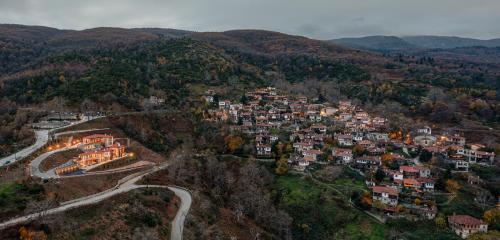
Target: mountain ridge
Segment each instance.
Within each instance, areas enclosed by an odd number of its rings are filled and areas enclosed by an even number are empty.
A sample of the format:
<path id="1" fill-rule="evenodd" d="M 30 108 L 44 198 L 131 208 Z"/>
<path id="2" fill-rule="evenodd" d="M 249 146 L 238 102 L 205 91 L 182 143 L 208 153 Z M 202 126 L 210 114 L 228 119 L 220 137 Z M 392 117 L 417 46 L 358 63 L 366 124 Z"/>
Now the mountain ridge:
<path id="1" fill-rule="evenodd" d="M 386 51 L 409 50 L 434 49 L 450 49 L 464 47 L 500 47 L 500 38 L 496 38 L 485 40 L 452 36 L 435 36 L 431 35 L 409 36 L 404 36 L 400 37 L 396 36 L 390 36 L 376 35 L 374 36 L 370 36 L 354 38 L 342 38 L 327 40 L 327 42 L 335 43 L 346 46 L 356 48 L 370 50 Z"/>

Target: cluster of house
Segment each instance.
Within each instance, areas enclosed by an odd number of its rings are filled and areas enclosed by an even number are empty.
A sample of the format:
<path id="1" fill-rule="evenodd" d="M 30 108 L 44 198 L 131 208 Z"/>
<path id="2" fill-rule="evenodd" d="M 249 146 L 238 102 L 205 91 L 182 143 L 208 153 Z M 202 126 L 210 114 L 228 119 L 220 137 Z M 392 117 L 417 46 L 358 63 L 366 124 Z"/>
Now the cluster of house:
<path id="1" fill-rule="evenodd" d="M 420 147 L 434 154 L 438 154 L 446 158 L 448 162 L 453 163 L 457 171 L 463 171 L 467 172 L 469 167 L 470 163 L 475 163 L 489 165 L 493 164 L 495 157 L 495 153 L 493 152 L 484 151 L 485 145 L 473 143 L 467 145 L 465 137 L 455 134 L 446 133 L 438 134 L 432 134 L 432 129 L 426 125 L 416 131 L 412 139 L 410 135 L 407 136 L 407 140 L 404 142 L 408 142 L 413 139 L 412 144 L 407 145 L 408 149 L 413 149 Z"/>
<path id="2" fill-rule="evenodd" d="M 105 163 L 116 160 L 121 159 L 130 155 L 125 151 L 126 146 L 116 142 L 112 135 L 104 134 L 93 134 L 82 138 L 82 142 L 79 147 L 83 152 L 73 159 L 71 164 L 64 166 L 56 168 L 55 172 L 59 175 L 70 173 L 82 169 L 87 169 Z"/>
<path id="3" fill-rule="evenodd" d="M 340 101 L 337 107 L 321 103 L 309 103 L 308 97 L 292 97 L 278 94 L 275 88 L 268 87 L 245 93 L 246 102 L 234 103 L 228 100 L 218 100 L 216 109 L 210 109 L 205 117 L 209 120 L 220 121 L 227 121 L 235 123 L 230 127 L 234 130 L 255 135 L 255 152 L 258 157 L 270 157 L 272 153 L 272 145 L 279 140 L 276 132 L 285 131 L 290 133 L 289 141 L 293 143 L 296 154 L 290 159 L 297 159 L 293 162 L 299 167 L 304 167 L 310 162 L 317 161 L 322 153 L 320 149 L 326 138 L 331 138 L 332 134 L 327 134 L 327 127 L 323 123 L 327 121 L 332 122 L 336 125 L 342 125 L 345 129 L 345 134 L 335 134 L 335 138 L 341 146 L 350 147 L 357 141 L 361 141 L 364 136 L 372 140 L 388 139 L 388 135 L 376 131 L 387 125 L 387 119 L 378 117 L 371 118 L 367 112 L 355 106 L 349 101 Z M 383 149 L 377 147 L 368 140 L 362 142 L 369 147 L 369 151 L 373 153 L 383 153 Z M 203 97 L 205 101 L 215 103 L 215 92 L 209 89 Z M 343 162 L 348 163 L 351 159 L 347 157 Z"/>
<path id="4" fill-rule="evenodd" d="M 404 191 L 405 203 L 408 196 L 421 196 L 434 191 L 435 180 L 431 175 L 430 169 L 403 155 L 408 155 L 412 152 L 416 153 L 424 149 L 435 155 L 440 155 L 455 165 L 456 170 L 467 171 L 470 163 L 478 163 L 491 164 L 496 156 L 493 152 L 484 151 L 484 146 L 477 144 L 466 144 L 465 137 L 455 134 L 434 134 L 429 126 L 418 126 L 410 133 L 403 135 L 402 131 L 394 132 L 387 132 L 388 120 L 382 117 L 371 116 L 365 111 L 349 101 L 340 101 L 335 106 L 325 103 L 318 103 L 313 99 L 312 104 L 307 97 L 292 97 L 279 94 L 275 88 L 267 87 L 247 92 L 240 103 L 217 99 L 213 90 L 208 90 L 203 97 L 206 102 L 211 103 L 217 107 L 208 110 L 205 116 L 206 120 L 229 122 L 232 130 L 255 135 L 255 154 L 259 157 L 273 157 L 273 145 L 279 141 L 289 143 L 294 147 L 288 161 L 296 170 L 303 171 L 312 163 L 328 160 L 332 163 L 351 166 L 369 175 L 380 169 L 390 178 L 390 182 L 376 186 L 373 181 L 366 181 L 372 188 L 372 200 L 383 203 L 385 212 L 395 212 L 400 201 L 400 194 Z M 477 225 L 462 224 L 463 220 L 471 222 L 469 217 L 451 218 L 450 224 L 454 230 L 461 227 L 460 234 L 474 230 Z M 434 218 L 437 211 L 435 206 L 419 206 L 410 203 L 408 206 L 424 217 L 430 219 Z M 395 170 L 382 166 L 382 156 L 388 156 L 398 163 L 399 169 Z M 324 147 L 325 140 L 335 147 L 330 149 Z M 400 153 L 389 152 L 388 149 L 399 149 Z"/>
<path id="5" fill-rule="evenodd" d="M 435 180 L 432 178 L 430 169 L 422 166 L 413 166 L 403 165 L 397 170 L 391 170 L 387 168 L 383 168 L 383 171 L 391 178 L 392 183 L 381 186 L 372 186 L 372 201 L 379 201 L 387 206 L 382 211 L 389 212 L 395 212 L 399 201 L 399 193 L 404 189 L 409 193 L 416 193 L 413 195 L 418 196 L 417 194 L 434 192 L 434 188 Z M 433 219 L 438 209 L 432 208 L 420 208 L 417 213 L 431 219 Z"/>

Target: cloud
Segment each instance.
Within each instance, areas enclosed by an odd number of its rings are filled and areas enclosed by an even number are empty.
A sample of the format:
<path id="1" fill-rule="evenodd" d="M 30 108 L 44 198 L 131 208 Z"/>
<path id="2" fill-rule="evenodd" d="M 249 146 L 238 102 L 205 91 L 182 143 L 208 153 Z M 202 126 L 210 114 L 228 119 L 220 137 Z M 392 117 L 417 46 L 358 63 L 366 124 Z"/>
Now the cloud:
<path id="1" fill-rule="evenodd" d="M 252 0 L 121 0 L 0 0 L 0 22 L 34 25 L 47 25 L 53 27 L 68 29 L 81 29 L 104 26 L 119 27 L 163 27 L 202 31 L 220 31 L 232 29 L 264 29 L 308 36 L 313 38 L 324 39 L 352 36 L 391 34 L 396 35 L 418 35 L 422 34 L 453 35 L 482 38 L 500 37 L 500 30 L 497 26 L 500 21 L 500 0 L 421 0 L 417 1 L 383 0 Z"/>

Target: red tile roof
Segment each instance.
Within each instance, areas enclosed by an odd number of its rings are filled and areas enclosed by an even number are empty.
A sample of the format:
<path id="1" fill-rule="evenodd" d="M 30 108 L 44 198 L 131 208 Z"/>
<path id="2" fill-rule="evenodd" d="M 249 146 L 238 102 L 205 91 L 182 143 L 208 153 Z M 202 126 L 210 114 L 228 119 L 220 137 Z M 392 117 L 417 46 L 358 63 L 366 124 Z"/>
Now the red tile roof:
<path id="1" fill-rule="evenodd" d="M 417 180 L 410 178 L 405 178 L 403 181 L 404 185 L 419 186 L 420 184 Z"/>
<path id="2" fill-rule="evenodd" d="M 400 170 L 402 170 L 404 172 L 410 172 L 417 173 L 419 172 L 418 169 L 414 168 L 416 167 L 408 166 L 400 166 Z"/>
<path id="3" fill-rule="evenodd" d="M 453 215 L 448 217 L 448 220 L 450 223 L 454 223 L 464 225 L 481 225 L 486 224 L 485 222 L 481 220 L 468 215 Z"/>
<path id="4" fill-rule="evenodd" d="M 395 189 L 390 187 L 384 186 L 375 186 L 372 188 L 373 192 L 382 193 L 388 193 L 390 195 L 398 195 L 398 190 Z"/>

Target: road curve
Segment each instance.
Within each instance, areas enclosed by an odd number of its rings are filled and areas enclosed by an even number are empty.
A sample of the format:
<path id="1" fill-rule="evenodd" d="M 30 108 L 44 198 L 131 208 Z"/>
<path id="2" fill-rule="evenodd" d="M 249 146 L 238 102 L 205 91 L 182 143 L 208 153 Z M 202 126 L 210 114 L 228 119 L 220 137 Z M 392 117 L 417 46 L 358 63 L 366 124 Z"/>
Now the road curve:
<path id="1" fill-rule="evenodd" d="M 85 117 L 81 120 L 68 125 L 48 130 L 35 130 L 36 140 L 34 144 L 23 149 L 15 153 L 1 159 L 0 160 L 0 166 L 6 166 L 14 163 L 25 158 L 44 146 L 48 141 L 50 133 L 56 130 L 64 129 L 73 126 L 90 121 L 101 117 Z M 73 132 L 78 132 L 77 130 Z"/>
<path id="2" fill-rule="evenodd" d="M 11 219 L 0 224 L 0 230 L 11 226 L 29 221 L 47 215 L 59 213 L 82 206 L 94 204 L 110 197 L 136 189 L 141 188 L 167 188 L 175 193 L 181 200 L 181 204 L 177 213 L 172 223 L 171 239 L 178 240 L 182 239 L 183 228 L 185 219 L 189 211 L 192 202 L 192 198 L 190 192 L 183 188 L 175 186 L 149 185 L 138 185 L 135 183 L 147 175 L 162 169 L 166 168 L 169 164 L 161 164 L 163 165 L 156 166 L 152 169 L 127 176 L 120 180 L 118 184 L 113 188 L 111 188 L 102 192 L 87 196 L 67 202 L 55 208 Z"/>
<path id="3" fill-rule="evenodd" d="M 1 229 L 32 220 L 47 215 L 55 214 L 86 205 L 94 204 L 99 202 L 103 200 L 118 194 L 127 192 L 135 189 L 149 187 L 159 187 L 161 186 L 149 185 L 137 185 L 133 184 L 122 188 L 113 189 L 115 190 L 104 192 L 106 193 L 96 195 L 90 198 L 86 198 L 69 204 L 62 205 L 58 207 L 43 211 L 15 218 L 5 222 L 0 223 L 0 229 Z M 166 188 L 166 186 L 162 186 L 160 187 Z"/>
<path id="4" fill-rule="evenodd" d="M 75 145 L 67 147 L 47 152 L 44 153 L 35 158 L 34 160 L 29 163 L 32 178 L 34 176 L 39 177 L 43 179 L 55 178 L 59 178 L 59 177 L 55 172 L 55 168 L 49 170 L 45 172 L 40 171 L 40 164 L 48 157 L 53 154 L 73 149 L 77 149 L 78 145 Z M 107 129 L 109 128 L 102 128 L 98 129 L 92 129 L 84 130 L 70 131 L 58 133 L 57 132 L 56 136 L 68 134 L 87 132 L 103 130 Z"/>
<path id="5" fill-rule="evenodd" d="M 8 156 L 1 159 L 0 160 L 0 166 L 4 166 L 9 165 L 30 155 L 42 147 L 47 143 L 48 139 L 48 135 L 49 131 L 47 130 L 38 130 L 40 131 L 35 131 L 36 138 L 36 142 L 32 145 L 25 148 L 13 154 Z"/>
<path id="6" fill-rule="evenodd" d="M 181 204 L 173 221 L 172 220 L 171 233 L 171 240 L 182 240 L 183 232 L 184 225 L 185 219 L 188 213 L 192 202 L 192 198 L 190 192 L 183 188 L 179 187 L 168 187 L 169 190 L 173 191 L 176 195 L 176 196 L 180 198 L 181 202 Z"/>

